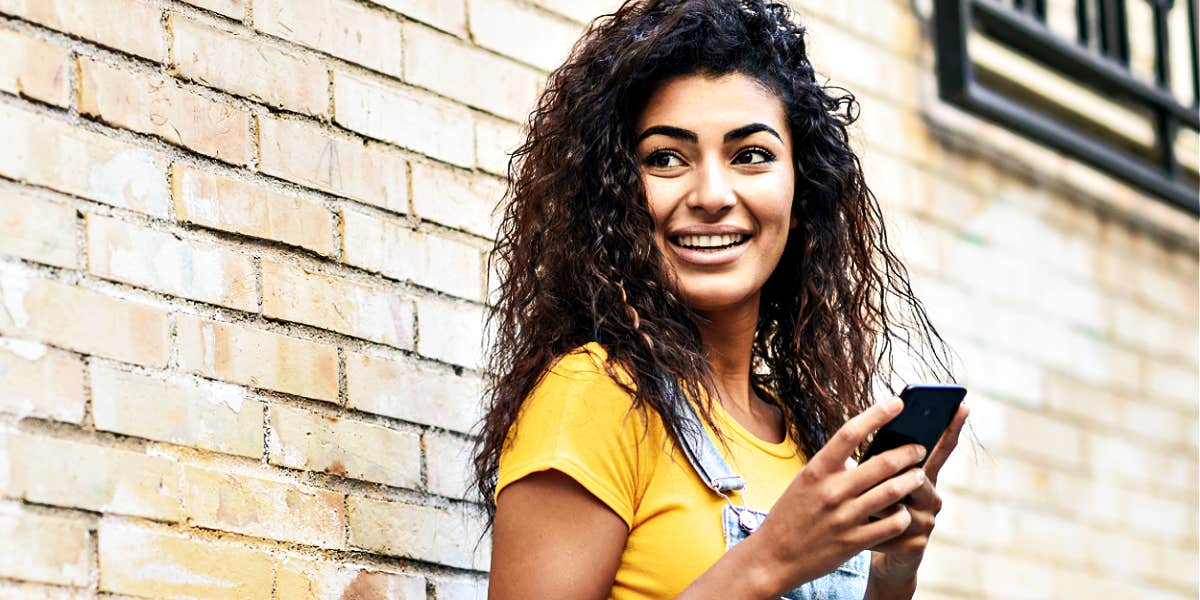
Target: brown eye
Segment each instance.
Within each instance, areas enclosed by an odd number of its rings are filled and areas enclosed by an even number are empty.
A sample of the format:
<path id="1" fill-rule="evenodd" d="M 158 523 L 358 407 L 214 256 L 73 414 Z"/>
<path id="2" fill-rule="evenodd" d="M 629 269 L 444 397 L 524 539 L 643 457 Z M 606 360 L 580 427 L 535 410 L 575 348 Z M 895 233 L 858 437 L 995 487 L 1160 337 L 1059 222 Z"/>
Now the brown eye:
<path id="1" fill-rule="evenodd" d="M 682 159 L 677 155 L 671 152 L 664 151 L 660 151 L 651 154 L 644 160 L 644 164 L 649 167 L 656 168 L 667 168 L 679 166 L 683 164 Z"/>
<path id="2" fill-rule="evenodd" d="M 759 164 L 771 162 L 775 160 L 775 155 L 765 149 L 757 148 L 752 148 L 741 151 L 735 158 L 734 164 Z"/>

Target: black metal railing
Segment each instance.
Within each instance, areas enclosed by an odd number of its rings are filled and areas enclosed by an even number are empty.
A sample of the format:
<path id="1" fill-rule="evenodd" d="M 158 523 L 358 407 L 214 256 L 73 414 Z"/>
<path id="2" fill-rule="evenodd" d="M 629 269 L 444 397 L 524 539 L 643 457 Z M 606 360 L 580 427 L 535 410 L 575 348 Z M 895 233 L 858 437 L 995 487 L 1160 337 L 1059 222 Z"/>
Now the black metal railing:
<path id="1" fill-rule="evenodd" d="M 994 0 L 935 0 L 935 39 L 939 93 L 943 99 L 1076 158 L 1194 214 L 1200 214 L 1200 191 L 1195 174 L 1180 168 L 1174 145 L 1181 126 L 1200 131 L 1200 76 L 1197 72 L 1197 0 L 1128 0 L 1148 3 L 1153 15 L 1154 55 L 1154 82 L 1136 76 L 1130 68 L 1130 35 L 1125 0 L 1075 0 L 1076 36 L 1073 40 L 1048 28 L 1046 0 L 1012 0 L 1003 4 Z M 991 85 L 979 77 L 969 52 L 968 37 L 974 32 L 1038 64 L 1059 76 L 1095 92 L 1107 100 L 1147 116 L 1155 138 L 1153 147 L 1139 149 L 1060 116 L 1053 106 L 1028 101 L 1005 86 Z M 1187 10 L 1191 97 L 1186 103 L 1172 93 L 1168 18 L 1171 10 Z M 1009 74 L 1018 81 L 1021 74 Z"/>

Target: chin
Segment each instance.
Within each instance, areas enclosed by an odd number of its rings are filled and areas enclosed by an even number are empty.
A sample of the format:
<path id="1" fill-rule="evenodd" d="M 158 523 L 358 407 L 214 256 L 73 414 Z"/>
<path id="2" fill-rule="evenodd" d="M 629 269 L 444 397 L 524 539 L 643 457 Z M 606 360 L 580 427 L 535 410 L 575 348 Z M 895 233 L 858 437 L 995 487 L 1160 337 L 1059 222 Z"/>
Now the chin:
<path id="1" fill-rule="evenodd" d="M 730 309 L 751 300 L 757 295 L 758 289 L 740 282 L 731 282 L 727 280 L 703 281 L 702 282 L 688 281 L 681 281 L 679 285 L 681 293 L 686 303 L 693 309 L 699 312 L 710 312 Z"/>

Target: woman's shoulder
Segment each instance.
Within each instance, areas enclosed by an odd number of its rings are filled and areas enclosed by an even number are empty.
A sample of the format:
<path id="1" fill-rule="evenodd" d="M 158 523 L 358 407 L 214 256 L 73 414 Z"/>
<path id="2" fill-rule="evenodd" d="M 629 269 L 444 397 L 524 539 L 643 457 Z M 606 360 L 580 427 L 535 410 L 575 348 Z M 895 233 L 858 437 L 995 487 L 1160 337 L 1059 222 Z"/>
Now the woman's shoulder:
<path id="1" fill-rule="evenodd" d="M 569 390 L 586 390 L 593 394 L 598 392 L 604 395 L 632 399 L 633 383 L 628 371 L 618 364 L 609 363 L 609 354 L 602 345 L 596 342 L 590 342 L 573 349 L 561 355 L 548 366 L 531 395 L 548 392 L 559 393 Z"/>

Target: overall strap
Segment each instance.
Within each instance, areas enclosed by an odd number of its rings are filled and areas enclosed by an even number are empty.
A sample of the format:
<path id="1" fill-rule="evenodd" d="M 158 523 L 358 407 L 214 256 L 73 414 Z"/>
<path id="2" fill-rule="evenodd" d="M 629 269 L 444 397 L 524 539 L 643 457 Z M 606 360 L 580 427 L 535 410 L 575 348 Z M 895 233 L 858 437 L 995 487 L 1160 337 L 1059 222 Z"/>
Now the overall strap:
<path id="1" fill-rule="evenodd" d="M 735 473 L 720 454 L 711 438 L 707 433 L 695 409 L 682 392 L 678 383 L 674 377 L 663 376 L 665 388 L 680 408 L 685 421 L 680 429 L 680 444 L 685 455 L 697 473 L 709 488 L 724 497 L 724 492 L 742 489 L 745 484 L 744 479 Z"/>

